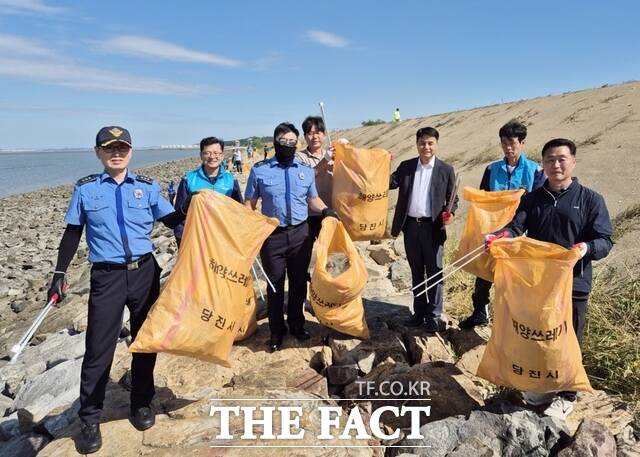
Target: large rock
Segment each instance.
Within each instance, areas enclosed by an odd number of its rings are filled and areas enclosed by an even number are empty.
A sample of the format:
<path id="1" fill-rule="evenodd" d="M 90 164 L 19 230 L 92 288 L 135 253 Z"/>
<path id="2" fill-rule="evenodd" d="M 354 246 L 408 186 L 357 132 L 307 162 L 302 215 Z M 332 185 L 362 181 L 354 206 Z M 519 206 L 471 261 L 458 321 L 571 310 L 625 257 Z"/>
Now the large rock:
<path id="1" fill-rule="evenodd" d="M 369 457 L 374 455 L 374 450 L 367 448 L 344 449 L 339 446 L 378 444 L 365 440 L 340 440 L 336 439 L 319 440 L 320 426 L 318 407 L 323 406 L 336 406 L 333 402 L 320 399 L 309 393 L 298 390 L 278 390 L 262 389 L 246 390 L 238 388 L 217 399 L 200 402 L 199 414 L 181 414 L 179 410 L 173 417 L 158 414 L 155 426 L 144 432 L 137 432 L 126 419 L 115 420 L 101 424 L 103 448 L 96 456 L 137 456 L 141 455 L 162 456 L 214 456 L 212 455 L 271 457 L 275 455 L 295 455 L 288 449 L 274 447 L 280 445 L 310 446 L 303 455 L 322 456 L 332 456 L 341 455 Z M 220 413 L 210 416 L 210 410 L 212 405 L 221 406 L 301 406 L 303 411 L 300 420 L 300 429 L 304 430 L 304 437 L 300 440 L 291 440 L 241 439 L 244 429 L 243 417 L 230 414 L 229 431 L 234 438 L 230 440 L 217 439 L 221 426 Z M 49 444 L 39 455 L 45 457 L 60 457 L 75 454 L 72 438 L 77 432 L 77 426 L 68 435 Z M 281 414 L 276 410 L 273 415 L 274 433 L 280 434 Z M 264 400 L 239 401 L 235 398 L 264 398 Z M 260 436 L 262 427 L 254 427 L 256 435 Z M 340 422 L 344 426 L 346 419 L 343 414 Z M 258 411 L 254 417 L 262 417 Z M 269 446 L 262 449 L 256 445 Z M 235 449 L 228 446 L 242 446 Z"/>
<path id="2" fill-rule="evenodd" d="M 402 293 L 406 293 L 411 291 L 412 285 L 412 279 L 410 267 L 406 261 L 401 260 L 395 262 L 391 264 L 390 271 L 390 279 L 392 283 L 396 290 Z"/>
<path id="3" fill-rule="evenodd" d="M 540 417 L 532 411 L 521 410 L 505 414 L 497 414 L 486 411 L 472 411 L 468 419 L 463 416 L 451 417 L 424 425 L 419 429 L 423 439 L 404 439 L 396 444 L 407 447 L 389 448 L 386 455 L 393 457 L 407 451 L 425 457 L 465 456 L 474 457 L 479 455 L 509 457 L 546 457 L 552 454 L 552 450 L 567 433 L 562 424 L 549 417 Z M 475 448 L 477 453 L 468 451 Z"/>
<path id="4" fill-rule="evenodd" d="M 574 437 L 573 443 L 568 447 L 559 452 L 558 457 L 616 457 L 616 443 L 613 436 L 604 425 L 590 419 L 585 419 L 579 427 Z"/>
<path id="5" fill-rule="evenodd" d="M 0 394 L 0 417 L 3 417 L 9 412 L 13 409 L 13 399 L 10 398 L 4 395 Z"/>
<path id="6" fill-rule="evenodd" d="M 64 362 L 26 382 L 17 395 L 14 404 L 17 410 L 21 428 L 26 431 L 46 417 L 50 412 L 59 407 L 72 404 L 78 397 L 80 386 L 80 372 L 82 359 L 77 359 Z"/>
<path id="7" fill-rule="evenodd" d="M 392 263 L 396 260 L 396 257 L 392 250 L 391 246 L 382 244 L 380 245 L 373 245 L 368 248 L 369 256 L 379 265 L 386 266 Z"/>
<path id="8" fill-rule="evenodd" d="M 572 434 L 574 434 L 583 420 L 595 418 L 601 424 L 607 428 L 612 435 L 617 435 L 623 431 L 628 424 L 632 422 L 633 418 L 632 414 L 628 411 L 628 407 L 626 403 L 609 396 L 603 391 L 596 390 L 591 393 L 578 393 L 578 402 L 575 402 L 573 413 L 567 419 L 567 425 Z"/>
<path id="9" fill-rule="evenodd" d="M 465 415 L 484 405 L 483 395 L 476 385 L 465 375 L 451 364 L 443 362 L 434 362 L 411 366 L 405 363 L 394 363 L 390 359 L 377 366 L 372 372 L 345 387 L 345 398 L 357 398 L 376 399 L 376 406 L 388 405 L 393 406 L 409 405 L 414 406 L 431 406 L 431 412 L 429 417 L 421 416 L 421 424 L 460 414 Z M 384 413 L 381 420 L 387 425 L 393 428 L 410 426 L 410 417 L 397 417 Z M 369 392 L 363 387 L 363 383 L 375 386 Z M 414 401 L 408 399 L 419 399 Z"/>
<path id="10" fill-rule="evenodd" d="M 375 366 L 384 360 L 390 358 L 398 362 L 408 362 L 408 356 L 406 346 L 398 334 L 390 330 L 379 327 L 374 327 L 371 331 L 371 337 L 367 340 L 360 340 L 352 338 L 346 338 L 338 337 L 329 339 L 329 345 L 333 354 L 333 361 L 334 365 L 349 365 L 356 364 L 361 367 L 364 373 L 368 373 Z"/>
<path id="11" fill-rule="evenodd" d="M 32 457 L 39 455 L 39 451 L 45 447 L 50 439 L 45 436 L 33 433 L 23 435 L 18 436 L 5 443 L 0 443 L 0 455 L 10 457 Z"/>
<path id="12" fill-rule="evenodd" d="M 20 430 L 17 412 L 15 412 L 7 416 L 0 418 L 0 441 L 9 441 L 14 437 L 20 435 Z"/>
<path id="13" fill-rule="evenodd" d="M 439 334 L 431 335 L 423 335 L 415 333 L 423 333 L 419 330 L 407 329 L 406 334 L 404 335 L 410 360 L 412 364 L 419 364 L 438 361 L 442 361 L 451 363 L 455 363 L 453 351 L 448 342 L 442 338 Z"/>
<path id="14" fill-rule="evenodd" d="M 358 378 L 360 371 L 357 365 L 331 365 L 326 370 L 326 375 L 328 382 L 332 385 L 343 386 L 353 382 Z"/>
<path id="15" fill-rule="evenodd" d="M 230 383 L 234 389 L 279 389 L 283 390 L 294 389 L 301 390 L 318 395 L 319 397 L 328 398 L 328 388 L 326 379 L 317 373 L 306 364 L 297 364 L 285 359 L 279 359 L 263 365 L 257 370 L 253 367 L 236 375 L 234 375 Z"/>
<path id="16" fill-rule="evenodd" d="M 18 386 L 27 378 L 32 378 L 44 372 L 48 369 L 64 361 L 76 359 L 83 356 L 85 348 L 85 334 L 72 334 L 66 329 L 57 333 L 49 335 L 44 341 L 36 346 L 27 346 L 22 353 L 15 364 L 8 364 L 0 368 L 0 385 L 4 385 L 4 390 L 11 395 L 16 395 Z"/>

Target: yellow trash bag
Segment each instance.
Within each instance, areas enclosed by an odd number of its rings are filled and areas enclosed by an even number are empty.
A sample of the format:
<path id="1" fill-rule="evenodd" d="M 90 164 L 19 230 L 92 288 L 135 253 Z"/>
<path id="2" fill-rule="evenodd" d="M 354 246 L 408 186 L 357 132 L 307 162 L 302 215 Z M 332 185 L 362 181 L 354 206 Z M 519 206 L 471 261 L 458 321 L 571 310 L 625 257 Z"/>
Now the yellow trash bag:
<path id="1" fill-rule="evenodd" d="M 263 242 L 278 225 L 277 219 L 266 217 L 225 196 L 211 190 L 204 190 L 193 196 L 188 213 L 183 237 L 177 261 L 165 286 L 130 348 L 130 352 L 166 352 L 198 358 L 229 367 L 229 355 L 236 335 L 246 336 L 250 333 L 253 319 L 255 326 L 255 298 L 251 273 L 251 266 Z"/>
<path id="2" fill-rule="evenodd" d="M 361 293 L 366 284 L 368 276 L 365 265 L 349 236 L 342 223 L 335 218 L 330 217 L 323 219 L 321 231 L 316 243 L 316 261 L 310 285 L 310 301 L 316 317 L 322 325 L 332 328 L 340 332 L 359 338 L 369 338 L 369 333 L 364 314 L 364 310 Z M 349 266 L 345 271 L 334 277 L 326 270 L 329 254 L 341 253 L 345 255 Z"/>
<path id="3" fill-rule="evenodd" d="M 338 214 L 352 240 L 356 241 L 361 240 L 381 239 L 385 233 L 387 220 L 390 167 L 390 155 L 385 149 L 360 149 L 348 144 L 335 144 L 335 162 L 333 172 L 332 207 Z"/>
<path id="4" fill-rule="evenodd" d="M 467 213 L 466 223 L 453 261 L 457 261 L 475 249 L 484 244 L 484 235 L 495 231 L 505 226 L 512 220 L 524 191 L 523 189 L 488 192 L 465 186 L 463 197 L 470 203 Z M 483 279 L 493 282 L 493 276 L 495 265 L 494 259 L 485 252 L 479 257 L 462 268 L 464 270 Z M 474 256 L 470 255 L 465 261 Z"/>
<path id="5" fill-rule="evenodd" d="M 572 323 L 572 289 L 573 267 L 580 258 L 578 249 L 569 250 L 552 243 L 538 241 L 527 237 L 495 240 L 490 249 L 490 254 L 496 259 L 495 282 L 494 317 L 492 333 L 476 375 L 499 385 L 540 393 L 555 391 L 590 391 L 591 387 L 582 363 L 582 355 Z"/>

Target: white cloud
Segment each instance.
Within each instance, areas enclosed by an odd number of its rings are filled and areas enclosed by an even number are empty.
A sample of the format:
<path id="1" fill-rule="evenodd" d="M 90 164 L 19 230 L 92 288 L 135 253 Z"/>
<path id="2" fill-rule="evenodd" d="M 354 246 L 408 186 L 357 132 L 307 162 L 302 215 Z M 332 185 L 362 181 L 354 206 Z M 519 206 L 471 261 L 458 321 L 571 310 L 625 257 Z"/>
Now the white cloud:
<path id="1" fill-rule="evenodd" d="M 77 64 L 49 62 L 25 59 L 0 57 L 0 75 L 8 76 L 54 85 L 85 90 L 128 93 L 171 95 L 193 95 L 216 92 L 216 89 L 197 86 L 190 86 L 159 79 L 143 77 L 125 73 L 89 67 Z"/>
<path id="2" fill-rule="evenodd" d="M 38 42 L 14 35 L 0 35 L 0 75 L 52 85 L 91 91 L 105 92 L 151 94 L 187 96 L 201 94 L 213 94 L 221 91 L 211 86 L 188 85 L 157 78 L 152 78 L 116 71 L 92 67 L 76 61 L 58 52 L 46 48 Z"/>
<path id="3" fill-rule="evenodd" d="M 253 61 L 253 66 L 255 70 L 266 70 L 270 68 L 283 60 L 283 55 L 278 52 L 271 52 Z"/>
<path id="4" fill-rule="evenodd" d="M 308 39 L 317 43 L 325 46 L 338 48 L 347 47 L 350 43 L 346 39 L 335 34 L 320 30 L 307 30 L 305 34 Z"/>
<path id="5" fill-rule="evenodd" d="M 179 45 L 151 38 L 139 36 L 120 36 L 108 40 L 100 44 L 100 49 L 106 52 L 153 58 L 174 61 L 200 63 L 231 67 L 236 67 L 242 65 L 239 61 L 209 53 L 192 50 Z"/>
<path id="6" fill-rule="evenodd" d="M 49 56 L 54 56 L 55 53 L 41 45 L 31 40 L 28 40 L 18 36 L 0 34 L 0 55 L 6 55 L 25 56 L 23 55 L 44 57 Z"/>
<path id="7" fill-rule="evenodd" d="M 50 15 L 59 13 L 65 10 L 65 8 L 51 6 L 46 4 L 43 0 L 0 0 L 0 14 L 22 14 L 26 13 Z"/>

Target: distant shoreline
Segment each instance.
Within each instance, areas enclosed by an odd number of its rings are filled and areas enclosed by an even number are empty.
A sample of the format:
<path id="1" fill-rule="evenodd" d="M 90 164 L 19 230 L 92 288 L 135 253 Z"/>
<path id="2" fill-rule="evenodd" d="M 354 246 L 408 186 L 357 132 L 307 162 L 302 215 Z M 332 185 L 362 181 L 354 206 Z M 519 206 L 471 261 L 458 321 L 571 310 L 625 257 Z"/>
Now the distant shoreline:
<path id="1" fill-rule="evenodd" d="M 197 156 L 192 158 L 172 160 L 138 168 L 137 167 L 131 168 L 137 172 L 142 173 L 158 181 L 162 189 L 165 190 L 166 184 L 172 179 L 177 186 L 180 179 L 185 172 L 196 167 L 201 162 Z M 70 194 L 73 184 L 84 176 L 79 176 L 63 184 L 59 184 L 25 192 L 21 192 L 4 196 L 0 196 L 0 201 L 5 203 L 13 199 L 19 199 L 24 197 L 33 198 L 46 198 L 46 194 L 54 194 L 63 191 L 68 188 Z M 96 165 L 94 173 L 101 172 L 100 164 L 96 158 Z"/>

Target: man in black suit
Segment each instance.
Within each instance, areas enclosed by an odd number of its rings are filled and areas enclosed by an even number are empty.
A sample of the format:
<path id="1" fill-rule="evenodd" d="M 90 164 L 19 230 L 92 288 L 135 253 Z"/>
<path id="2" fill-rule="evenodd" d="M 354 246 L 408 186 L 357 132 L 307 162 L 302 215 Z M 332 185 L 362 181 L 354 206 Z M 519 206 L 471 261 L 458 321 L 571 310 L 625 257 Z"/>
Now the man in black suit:
<path id="1" fill-rule="evenodd" d="M 435 128 L 427 127 L 418 130 L 416 134 L 416 145 L 419 156 L 402 162 L 390 178 L 390 189 L 400 188 L 394 216 L 391 233 L 395 237 L 402 231 L 404 235 L 404 246 L 412 274 L 412 280 L 414 287 L 424 281 L 425 277 L 432 277 L 431 284 L 437 281 L 442 275 L 443 247 L 446 237 L 445 225 L 450 223 L 457 208 L 458 198 L 454 193 L 455 181 L 455 173 L 453 167 L 437 158 L 439 133 Z M 440 329 L 443 306 L 443 282 L 414 299 L 414 313 L 404 324 L 413 328 L 424 325 L 428 332 L 435 332 Z M 424 285 L 414 290 L 414 296 L 424 290 Z M 449 213 L 446 207 L 453 197 L 454 202 Z"/>

